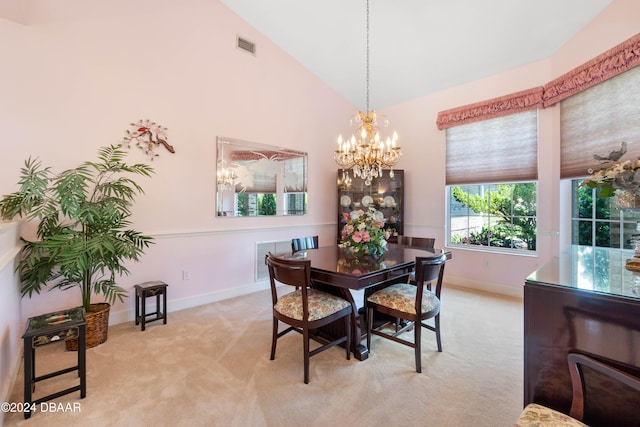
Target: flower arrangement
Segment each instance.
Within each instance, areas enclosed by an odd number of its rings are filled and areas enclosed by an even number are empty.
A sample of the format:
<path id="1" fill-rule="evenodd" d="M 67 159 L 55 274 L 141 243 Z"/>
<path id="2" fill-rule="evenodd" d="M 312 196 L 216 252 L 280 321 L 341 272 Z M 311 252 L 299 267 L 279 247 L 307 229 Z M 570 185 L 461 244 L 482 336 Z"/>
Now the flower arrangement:
<path id="1" fill-rule="evenodd" d="M 598 197 L 605 198 L 615 196 L 618 189 L 618 195 L 622 192 L 627 192 L 634 194 L 640 190 L 640 158 L 633 160 L 620 161 L 602 168 L 596 172 L 589 170 L 592 176 L 586 179 L 582 185 L 591 188 L 599 188 Z M 620 150 L 612 152 L 606 157 L 594 156 L 594 158 L 605 162 L 612 161 L 618 161 L 626 152 L 626 143 L 623 142 Z"/>
<path id="2" fill-rule="evenodd" d="M 344 248 L 351 248 L 355 254 L 362 255 L 367 254 L 376 256 L 383 254 L 387 244 L 387 240 L 391 234 L 391 230 L 383 230 L 384 222 L 375 218 L 375 209 L 369 208 L 366 213 L 362 210 L 358 210 L 352 215 L 347 213 L 343 213 L 346 223 L 341 232 L 341 242 L 340 246 Z"/>

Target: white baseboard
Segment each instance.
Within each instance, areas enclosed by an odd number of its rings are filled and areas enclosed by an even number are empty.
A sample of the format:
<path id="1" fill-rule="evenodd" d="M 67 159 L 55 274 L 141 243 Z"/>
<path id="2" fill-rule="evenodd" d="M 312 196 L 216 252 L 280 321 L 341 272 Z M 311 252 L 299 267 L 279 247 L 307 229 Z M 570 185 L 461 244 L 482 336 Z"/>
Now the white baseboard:
<path id="1" fill-rule="evenodd" d="M 445 282 L 445 286 L 448 284 L 460 288 L 465 288 L 473 290 L 492 293 L 515 298 L 522 299 L 524 298 L 523 289 L 524 284 L 520 287 L 516 287 L 505 285 L 469 280 L 468 278 L 464 278 L 452 276 L 447 276 Z"/>
<path id="2" fill-rule="evenodd" d="M 5 402 L 9 402 L 10 395 L 12 391 L 15 380 L 17 378 L 20 367 L 21 366 L 23 349 L 22 340 L 21 340 L 20 345 L 16 346 L 16 350 L 14 356 L 10 359 L 12 362 L 9 371 L 8 375 L 4 378 L 2 380 L 0 397 L 0 401 Z M 0 426 L 2 426 L 4 421 L 4 413 L 0 412 Z"/>
<path id="3" fill-rule="evenodd" d="M 267 280 L 246 285 L 179 299 L 171 299 L 169 290 L 167 305 L 170 312 L 191 308 L 235 297 L 269 289 L 269 284 Z M 469 280 L 468 278 L 460 278 L 450 276 L 446 278 L 445 285 L 449 284 L 456 287 L 497 294 L 520 299 L 523 299 L 523 287 L 517 288 L 510 286 Z M 135 320 L 135 308 L 128 309 L 110 313 L 109 324 L 114 325 Z M 155 311 L 155 301 L 151 298 L 147 307 L 147 312 L 151 312 Z"/>
<path id="4" fill-rule="evenodd" d="M 261 281 L 238 287 L 231 288 L 204 294 L 177 299 L 171 299 L 171 291 L 170 287 L 168 288 L 167 301 L 167 308 L 169 313 L 175 311 L 191 308 L 235 297 L 269 289 L 269 281 Z M 116 312 L 111 311 L 109 317 L 109 325 L 114 325 L 135 320 L 135 307 L 130 309 L 122 310 Z M 155 311 L 155 299 L 151 298 L 148 302 L 146 310 L 149 314 Z"/>

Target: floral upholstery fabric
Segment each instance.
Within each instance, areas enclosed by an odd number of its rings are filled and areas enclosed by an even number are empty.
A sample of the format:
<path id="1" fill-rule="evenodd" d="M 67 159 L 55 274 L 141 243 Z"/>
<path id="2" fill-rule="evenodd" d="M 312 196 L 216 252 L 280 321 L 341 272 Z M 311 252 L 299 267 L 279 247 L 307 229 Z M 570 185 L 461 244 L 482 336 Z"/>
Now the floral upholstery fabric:
<path id="1" fill-rule="evenodd" d="M 517 421 L 512 427 L 542 427 L 546 426 L 561 427 L 584 427 L 587 425 L 567 415 L 544 406 L 533 403 L 526 406 Z"/>
<path id="2" fill-rule="evenodd" d="M 417 287 L 411 284 L 402 283 L 395 284 L 376 292 L 369 297 L 368 301 L 379 305 L 384 306 L 407 313 L 415 314 L 415 304 Z M 422 313 L 431 311 L 439 307 L 440 303 L 439 299 L 430 291 L 423 288 L 422 309 Z"/>
<path id="3" fill-rule="evenodd" d="M 334 295 L 314 289 L 307 289 L 309 317 L 308 321 L 319 320 L 337 312 L 349 306 L 351 304 L 344 299 Z M 288 317 L 298 320 L 303 320 L 302 290 L 297 290 L 279 298 L 274 308 L 278 312 Z"/>

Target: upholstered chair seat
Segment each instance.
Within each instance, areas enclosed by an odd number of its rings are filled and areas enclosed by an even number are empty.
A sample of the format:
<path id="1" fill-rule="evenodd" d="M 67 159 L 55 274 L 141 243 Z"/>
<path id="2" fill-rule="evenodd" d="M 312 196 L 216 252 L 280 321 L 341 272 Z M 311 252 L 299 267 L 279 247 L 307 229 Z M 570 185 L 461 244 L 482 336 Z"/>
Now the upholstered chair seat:
<path id="1" fill-rule="evenodd" d="M 409 314 L 416 314 L 416 286 L 412 284 L 400 283 L 392 285 L 373 294 L 368 300 L 371 303 L 386 307 Z M 434 293 L 423 288 L 422 307 L 421 313 L 428 313 L 440 309 L 440 302 Z"/>
<path id="2" fill-rule="evenodd" d="M 344 299 L 325 292 L 314 289 L 307 289 L 308 307 L 308 321 L 320 320 L 338 312 L 350 306 L 350 303 Z M 303 299 L 301 289 L 281 296 L 273 308 L 284 316 L 298 320 L 303 320 Z"/>
<path id="3" fill-rule="evenodd" d="M 567 415 L 544 406 L 533 403 L 528 405 L 527 405 L 516 422 L 513 427 L 540 427 L 544 426 L 565 427 L 584 427 L 587 425 Z"/>

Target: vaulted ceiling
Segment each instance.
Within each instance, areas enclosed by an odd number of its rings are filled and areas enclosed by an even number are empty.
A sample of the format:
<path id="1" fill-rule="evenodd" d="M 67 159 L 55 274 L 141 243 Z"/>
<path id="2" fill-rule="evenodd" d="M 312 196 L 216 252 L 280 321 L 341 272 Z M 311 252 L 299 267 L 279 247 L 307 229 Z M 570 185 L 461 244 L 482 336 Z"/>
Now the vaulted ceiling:
<path id="1" fill-rule="evenodd" d="M 369 67 L 370 109 L 378 109 L 534 62 L 551 56 L 606 7 L 613 0 L 369 0 Z M 220 0 L 228 7 L 307 68 L 361 110 L 366 108 L 367 69 L 366 64 L 366 0 Z"/>

